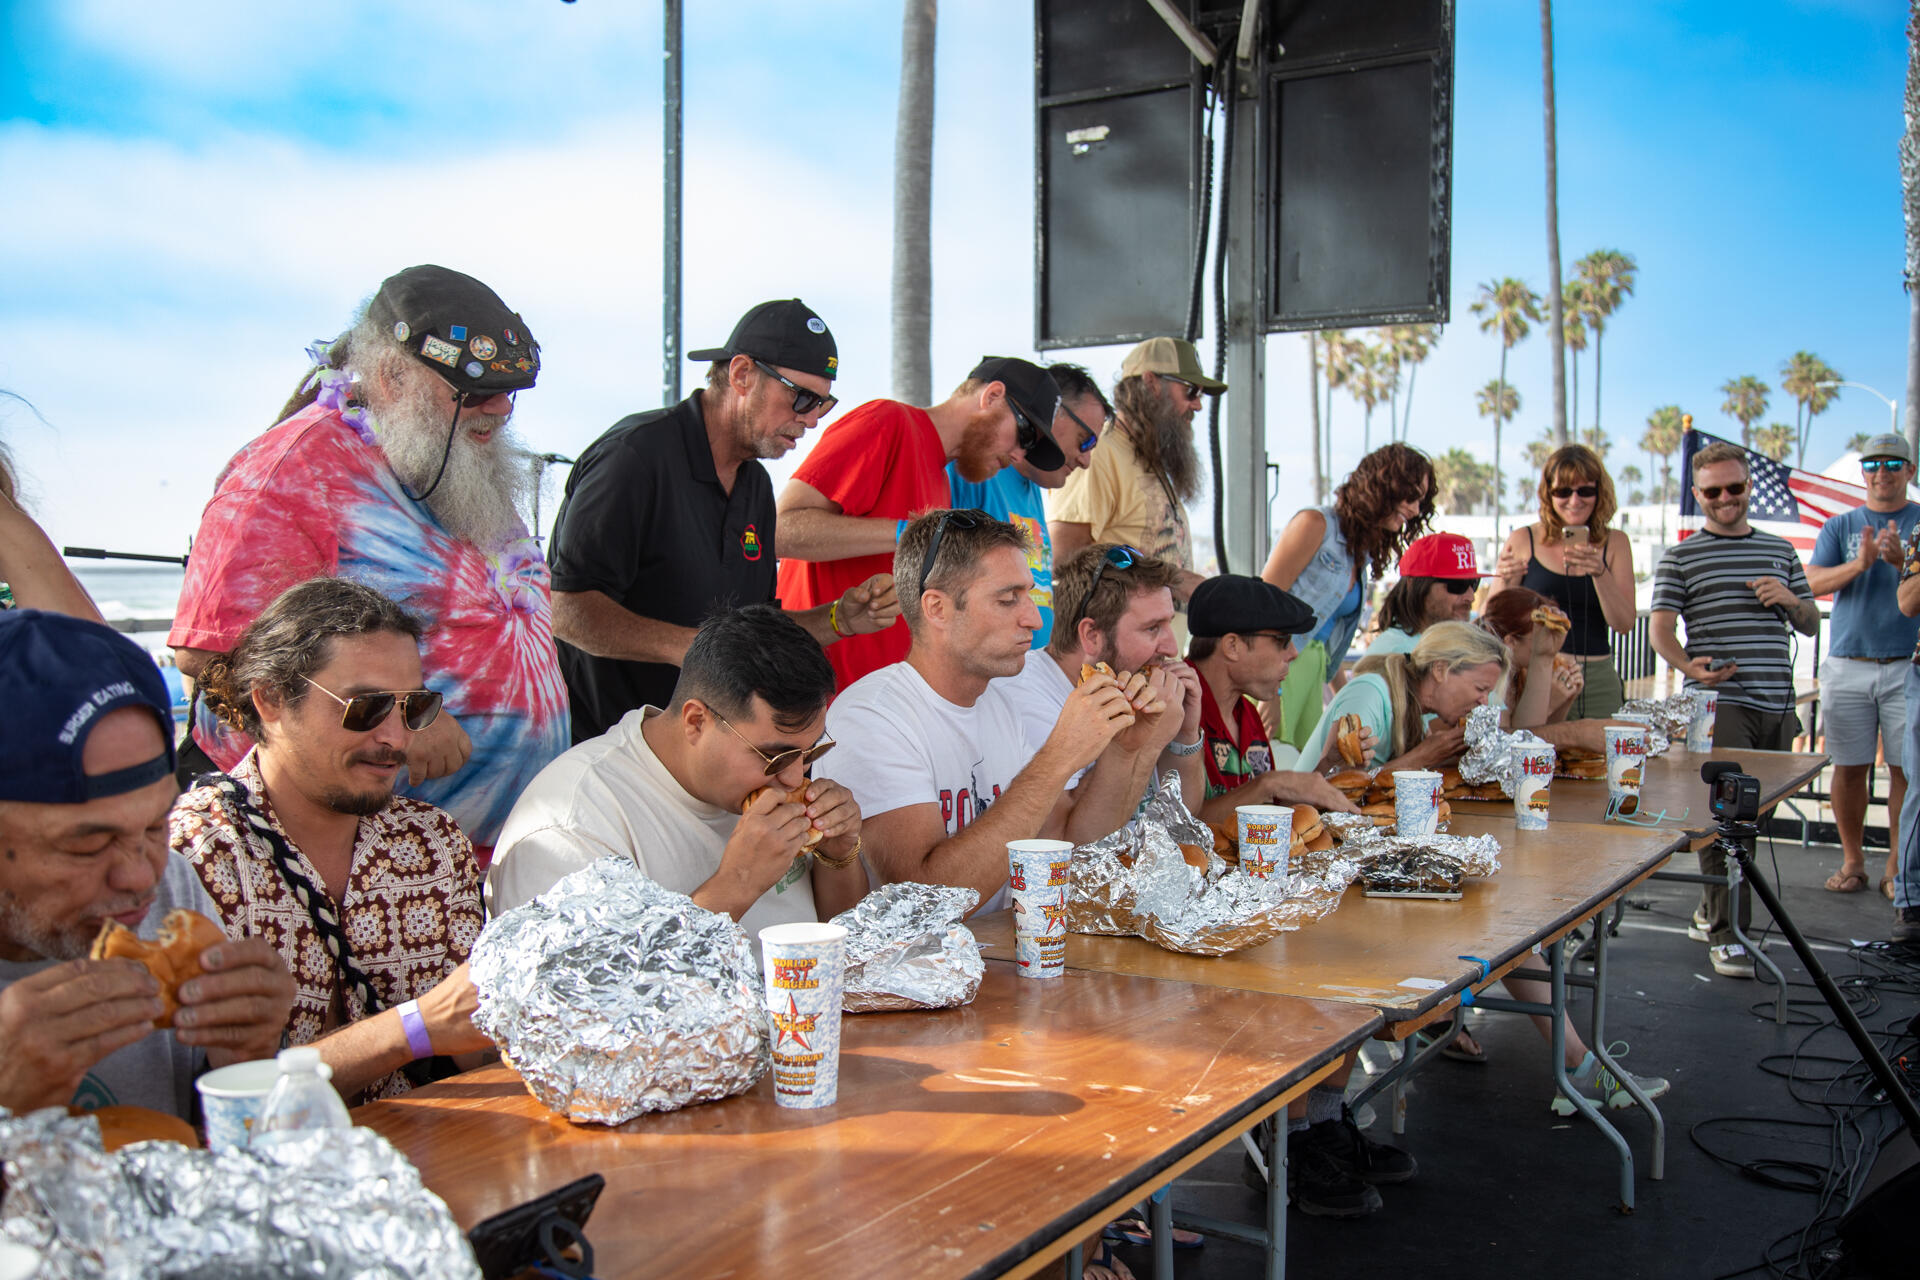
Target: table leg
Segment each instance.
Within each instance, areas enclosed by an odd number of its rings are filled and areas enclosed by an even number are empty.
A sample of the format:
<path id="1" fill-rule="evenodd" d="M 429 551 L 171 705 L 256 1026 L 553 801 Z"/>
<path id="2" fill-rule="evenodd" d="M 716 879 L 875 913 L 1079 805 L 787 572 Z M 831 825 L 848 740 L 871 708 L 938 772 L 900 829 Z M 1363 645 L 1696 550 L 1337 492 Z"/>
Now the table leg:
<path id="1" fill-rule="evenodd" d="M 1382 1075 L 1376 1078 L 1350 1100 L 1350 1105 L 1356 1108 L 1388 1088 L 1394 1089 L 1396 1102 L 1399 1098 L 1398 1089 L 1405 1079 L 1441 1053 L 1464 1024 L 1465 1006 L 1456 1006 L 1447 1030 L 1440 1032 L 1424 1050 L 1416 1053 L 1412 1035 L 1400 1043 L 1400 1060 Z M 1403 1121 L 1392 1130 L 1397 1135 L 1404 1131 Z"/>
<path id="2" fill-rule="evenodd" d="M 1581 1114 L 1591 1121 L 1615 1147 L 1620 1161 L 1620 1196 L 1623 1209 L 1629 1212 L 1634 1208 L 1633 1159 L 1630 1148 L 1623 1137 L 1605 1118 L 1596 1106 L 1573 1086 L 1566 1073 L 1563 1030 L 1567 1007 L 1563 942 L 1557 941 L 1547 947 L 1550 972 L 1553 1076 L 1557 1086 Z"/>
<path id="3" fill-rule="evenodd" d="M 1275 1116 L 1267 1140 L 1266 1161 L 1269 1173 L 1267 1211 L 1268 1255 L 1267 1280 L 1284 1280 L 1286 1264 L 1288 1124 L 1285 1110 Z"/>
<path id="4" fill-rule="evenodd" d="M 1152 1239 L 1154 1274 L 1157 1280 L 1174 1280 L 1173 1234 L 1174 1230 L 1171 1202 L 1171 1185 L 1160 1188 L 1151 1196 L 1149 1206 L 1149 1222 Z"/>
<path id="5" fill-rule="evenodd" d="M 1065 1263 L 1065 1280 L 1079 1280 L 1084 1273 L 1084 1263 L 1081 1245 L 1076 1244 L 1067 1251 Z"/>
<path id="6" fill-rule="evenodd" d="M 1664 1174 L 1665 1125 L 1660 1111 L 1608 1052 L 1604 1020 L 1607 986 L 1608 929 L 1600 928 L 1596 936 L 1593 1006 L 1591 1024 L 1591 1044 L 1597 1059 L 1619 1079 L 1628 1093 L 1649 1116 L 1653 1126 L 1653 1141 L 1650 1177 L 1654 1180 L 1663 1180 Z M 1604 910 L 1599 919 L 1604 922 Z"/>

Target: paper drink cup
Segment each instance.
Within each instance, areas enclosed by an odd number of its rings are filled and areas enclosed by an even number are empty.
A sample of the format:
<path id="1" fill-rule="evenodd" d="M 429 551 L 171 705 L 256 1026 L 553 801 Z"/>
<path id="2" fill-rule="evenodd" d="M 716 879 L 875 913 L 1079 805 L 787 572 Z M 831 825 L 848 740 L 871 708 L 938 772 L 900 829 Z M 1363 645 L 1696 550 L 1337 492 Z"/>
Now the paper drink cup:
<path id="1" fill-rule="evenodd" d="M 1713 748 L 1715 719 L 1717 712 L 1718 691 L 1711 689 L 1697 689 L 1692 692 L 1696 702 L 1695 714 L 1689 722 L 1686 741 L 1687 751 L 1694 753 L 1709 753 Z"/>
<path id="2" fill-rule="evenodd" d="M 1236 807 L 1240 868 L 1250 876 L 1260 879 L 1287 877 L 1291 843 L 1293 813 L 1290 806 L 1248 805 Z"/>
<path id="3" fill-rule="evenodd" d="M 1638 811 L 1643 767 L 1647 744 L 1647 729 L 1636 726 L 1608 726 L 1604 729 L 1610 810 L 1626 816 Z"/>
<path id="4" fill-rule="evenodd" d="M 803 1109 L 828 1107 L 836 1103 L 843 991 L 845 927 L 824 923 L 801 922 L 768 926 L 759 930 L 765 981 L 775 1098 L 780 1106 Z"/>
<path id="5" fill-rule="evenodd" d="M 1035 839 L 1011 841 L 1007 844 L 1016 938 L 1016 961 L 1021 977 L 1048 979 L 1063 977 L 1066 942 L 1066 909 L 1072 846 L 1068 841 Z"/>
<path id="6" fill-rule="evenodd" d="M 1432 836 L 1437 831 L 1439 803 L 1442 797 L 1443 779 L 1439 772 L 1427 770 L 1402 770 L 1393 772 L 1396 834 L 1402 837 Z"/>
<path id="7" fill-rule="evenodd" d="M 251 1133 L 263 1112 L 267 1098 L 279 1076 L 278 1062 L 272 1058 L 236 1063 L 210 1071 L 198 1078 L 196 1087 L 201 1099 L 208 1149 L 216 1153 L 241 1149 L 249 1145 Z"/>
<path id="8" fill-rule="evenodd" d="M 1555 749 L 1550 745 L 1520 748 L 1516 756 L 1516 774 L 1513 795 L 1516 827 L 1521 830 L 1545 830 L 1549 821 L 1550 794 L 1556 759 Z"/>

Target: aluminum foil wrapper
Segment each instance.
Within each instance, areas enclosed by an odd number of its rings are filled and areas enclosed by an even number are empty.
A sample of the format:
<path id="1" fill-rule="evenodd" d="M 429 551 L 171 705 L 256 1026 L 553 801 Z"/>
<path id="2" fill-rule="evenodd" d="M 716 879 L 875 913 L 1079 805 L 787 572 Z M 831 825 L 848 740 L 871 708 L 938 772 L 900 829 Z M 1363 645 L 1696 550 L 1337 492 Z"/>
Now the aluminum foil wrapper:
<path id="1" fill-rule="evenodd" d="M 535 1098 L 572 1121 L 619 1124 L 639 1115 L 732 1096 L 751 1087 L 767 1068 L 766 1021 L 760 971 L 745 933 L 735 922 L 649 880 L 626 858 L 613 855 L 568 875 L 543 895 L 490 921 L 471 951 L 471 976 L 479 996 L 473 1024 L 498 1043 Z"/>
<path id="2" fill-rule="evenodd" d="M 163 1142 L 138 1143 L 108 1155 L 101 1150 L 97 1123 L 52 1107 L 17 1119 L 0 1119 L 0 1152 L 9 1185 L 0 1234 L 41 1251 L 43 1280 L 253 1280 L 258 1277 L 300 1276 L 318 1280 L 471 1280 L 481 1275 L 470 1247 L 442 1201 L 422 1185 L 417 1171 L 398 1150 L 370 1128 L 318 1131 L 275 1144 L 217 1154 Z"/>
<path id="3" fill-rule="evenodd" d="M 1403 859 L 1409 855 L 1430 853 L 1457 864 L 1462 875 L 1486 877 L 1496 874 L 1500 868 L 1500 844 L 1492 835 L 1466 836 L 1439 835 L 1424 837 L 1403 837 L 1376 835 L 1351 845 L 1351 858 L 1357 862 L 1361 877 L 1367 877 L 1371 866 Z"/>
<path id="4" fill-rule="evenodd" d="M 1070 876 L 1067 924 L 1072 932 L 1143 937 L 1171 951 L 1214 956 L 1261 944 L 1284 931 L 1295 930 L 1331 912 L 1358 872 L 1353 860 L 1339 856 L 1297 860 L 1286 880 L 1254 878 L 1213 854 L 1212 830 L 1193 816 L 1181 800 L 1178 776 L 1170 773 L 1133 821 L 1110 836 L 1075 849 Z M 1207 851 L 1206 869 L 1188 864 L 1180 847 L 1183 843 Z"/>
<path id="5" fill-rule="evenodd" d="M 1519 747 L 1536 749 L 1550 744 L 1528 731 L 1504 731 L 1499 726 L 1500 708 L 1482 705 L 1471 710 L 1467 718 L 1464 737 L 1469 747 L 1458 767 L 1463 780 L 1474 785 L 1497 783 L 1510 799 L 1517 788 Z"/>
<path id="6" fill-rule="evenodd" d="M 1665 753 L 1674 741 L 1685 743 L 1690 723 L 1699 710 L 1699 700 L 1694 692 L 1689 691 L 1674 694 L 1660 699 L 1636 699 L 1622 703 L 1609 718 L 1645 724 L 1650 728 L 1647 754 L 1652 757 Z"/>
<path id="7" fill-rule="evenodd" d="M 884 885 L 831 921 L 848 929 L 843 1010 L 852 1013 L 896 1010 L 946 1008 L 972 1002 L 985 973 L 976 938 L 961 920 L 979 902 L 977 891 L 961 887 L 902 882 Z"/>

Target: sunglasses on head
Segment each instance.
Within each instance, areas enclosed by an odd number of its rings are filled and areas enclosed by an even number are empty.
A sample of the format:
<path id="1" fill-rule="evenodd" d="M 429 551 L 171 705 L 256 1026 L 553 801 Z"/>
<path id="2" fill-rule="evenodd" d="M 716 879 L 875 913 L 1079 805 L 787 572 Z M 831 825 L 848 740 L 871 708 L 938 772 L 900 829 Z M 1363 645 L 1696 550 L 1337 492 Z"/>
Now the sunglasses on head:
<path id="1" fill-rule="evenodd" d="M 1105 549 L 1102 561 L 1097 567 L 1088 589 L 1087 600 L 1090 604 L 1108 566 L 1123 570 L 1129 569 L 1145 558 L 1144 554 L 1130 547 L 1124 546 L 1112 546 Z"/>
<path id="2" fill-rule="evenodd" d="M 1598 492 L 1598 486 L 1594 484 L 1585 484 L 1577 486 L 1556 486 L 1550 490 L 1553 498 L 1563 500 L 1576 496 L 1582 499 L 1592 499 L 1596 497 Z"/>
<path id="3" fill-rule="evenodd" d="M 1703 487 L 1699 491 L 1703 497 L 1709 501 L 1717 500 L 1724 493 L 1730 497 L 1739 497 L 1747 491 L 1748 481 L 1742 481 L 1723 486 L 1711 486 Z"/>
<path id="4" fill-rule="evenodd" d="M 1898 458 L 1875 458 L 1861 461 L 1861 466 L 1864 473 L 1872 474 L 1882 470 L 1896 473 L 1905 470 L 1907 466 L 1906 460 Z"/>
<path id="5" fill-rule="evenodd" d="M 1478 587 L 1479 579 L 1444 579 L 1443 584 L 1447 593 L 1458 596 L 1472 594 Z"/>
<path id="6" fill-rule="evenodd" d="M 811 747 L 791 749 L 769 756 L 748 740 L 717 711 L 708 705 L 707 710 L 724 726 L 759 756 L 765 764 L 765 776 L 772 777 L 783 771 L 797 761 L 810 766 L 836 745 L 831 737 L 825 735 Z"/>
<path id="7" fill-rule="evenodd" d="M 1183 388 L 1187 399 L 1191 401 L 1197 401 L 1203 398 L 1203 391 L 1198 385 L 1187 380 L 1167 375 L 1160 375 L 1162 381 L 1173 384 L 1180 388 Z"/>
<path id="8" fill-rule="evenodd" d="M 942 540 L 947 529 L 950 524 L 963 529 L 979 528 L 994 517 L 979 509 L 959 509 L 945 511 L 939 520 L 925 556 L 920 574 L 917 595 L 924 595 L 929 577 L 936 564 Z"/>
<path id="9" fill-rule="evenodd" d="M 397 705 L 401 710 L 404 724 L 411 731 L 424 730 L 436 720 L 442 706 L 442 694 L 429 690 L 363 692 L 346 699 L 309 678 L 305 681 L 342 705 L 341 726 L 350 732 L 367 732 L 382 725 Z"/>
<path id="10" fill-rule="evenodd" d="M 823 415 L 831 411 L 837 404 L 837 398 L 831 395 L 823 395 L 798 385 L 783 375 L 775 368 L 757 358 L 750 357 L 757 368 L 767 376 L 793 392 L 792 408 L 795 413 L 804 415 L 818 408 Z"/>

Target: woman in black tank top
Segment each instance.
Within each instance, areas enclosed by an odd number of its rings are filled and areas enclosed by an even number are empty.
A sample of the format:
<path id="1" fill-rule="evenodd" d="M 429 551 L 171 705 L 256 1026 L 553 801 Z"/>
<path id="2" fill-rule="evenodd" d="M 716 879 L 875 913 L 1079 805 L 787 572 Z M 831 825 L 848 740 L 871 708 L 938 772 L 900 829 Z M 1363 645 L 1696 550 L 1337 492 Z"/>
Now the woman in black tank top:
<path id="1" fill-rule="evenodd" d="M 1613 484 L 1600 458 L 1586 445 L 1570 445 L 1554 452 L 1544 465 L 1539 487 L 1540 521 L 1512 531 L 1499 556 L 1495 572 L 1503 586 L 1526 586 L 1556 603 L 1572 623 L 1563 651 L 1580 658 L 1585 666 L 1585 688 L 1568 715 L 1575 719 L 1610 715 L 1624 699 L 1620 678 L 1611 659 L 1611 633 L 1629 634 L 1636 620 L 1632 550 L 1625 532 L 1607 527 L 1618 509 Z"/>

